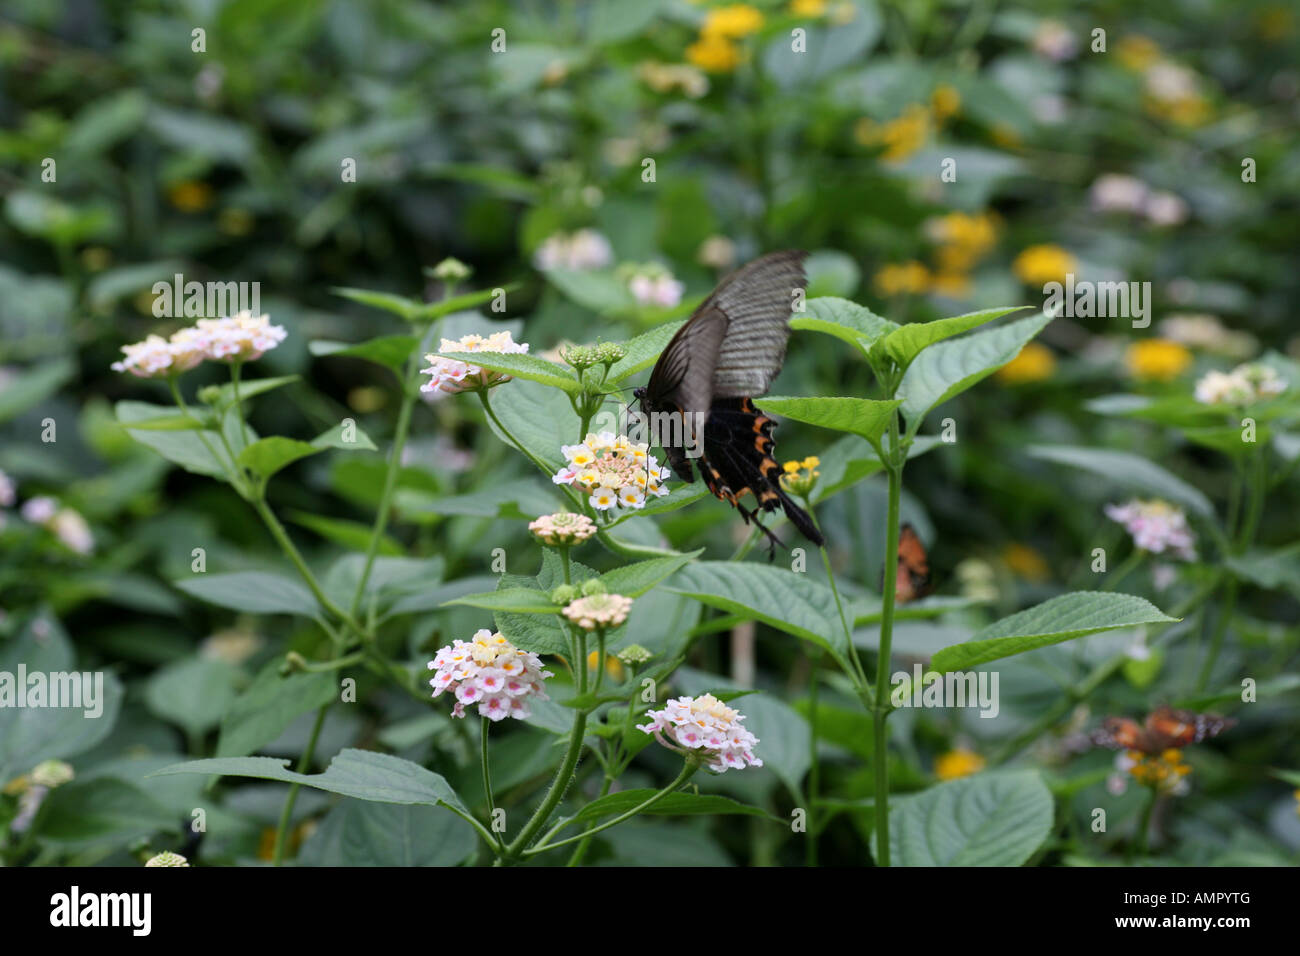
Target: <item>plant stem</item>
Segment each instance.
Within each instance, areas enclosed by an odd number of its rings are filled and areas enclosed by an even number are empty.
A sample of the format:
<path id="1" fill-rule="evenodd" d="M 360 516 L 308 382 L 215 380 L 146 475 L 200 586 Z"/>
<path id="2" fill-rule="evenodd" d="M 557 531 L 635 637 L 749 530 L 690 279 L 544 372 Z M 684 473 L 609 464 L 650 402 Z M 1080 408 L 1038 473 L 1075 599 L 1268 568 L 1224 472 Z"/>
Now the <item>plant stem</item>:
<path id="1" fill-rule="evenodd" d="M 490 829 L 495 809 L 495 803 L 492 787 L 488 752 L 490 721 L 489 717 L 483 716 L 481 720 L 480 735 L 481 739 L 480 744 L 482 768 L 482 775 Z M 493 831 L 498 849 L 502 846 L 500 836 Z"/>
<path id="2" fill-rule="evenodd" d="M 295 783 L 290 785 L 282 810 L 277 829 L 272 861 L 274 866 L 280 866 L 287 841 L 289 824 L 301 784 Z M 313 728 L 306 747 L 298 763 L 297 772 L 301 774 L 307 772 L 328 710 L 332 703 L 331 701 L 319 708 Z"/>
<path id="3" fill-rule="evenodd" d="M 343 610 L 325 594 L 319 583 L 283 527 L 266 502 L 264 496 L 258 495 L 252 499 L 252 504 L 272 535 L 303 578 L 319 604 L 345 623 L 359 635 L 365 636 L 365 632 L 350 614 Z"/>
<path id="4" fill-rule="evenodd" d="M 566 867 L 577 867 L 584 858 L 590 843 L 592 832 L 589 828 L 566 864 Z M 613 782 L 614 777 L 611 770 L 606 770 L 597 799 L 602 798 L 608 794 Z"/>
<path id="5" fill-rule="evenodd" d="M 414 368 L 418 363 L 409 358 L 406 371 L 401 383 L 403 394 L 383 488 L 367 549 L 365 563 L 350 608 L 350 614 L 357 615 L 388 522 L 392 499 L 401 467 L 401 457 L 408 436 L 416 395 L 412 381 Z"/>
<path id="6" fill-rule="evenodd" d="M 1150 787 L 1150 795 L 1145 806 L 1140 820 L 1136 843 L 1136 849 L 1139 857 L 1147 857 L 1150 838 L 1150 827 L 1153 814 L 1159 795 L 1159 790 L 1155 787 Z"/>
<path id="7" fill-rule="evenodd" d="M 544 840 L 536 847 L 524 851 L 526 855 L 533 855 L 555 849 L 572 843 L 589 839 L 595 834 L 627 820 L 645 810 L 673 792 L 689 779 L 698 770 L 698 764 L 691 760 L 687 760 L 678 776 L 671 783 L 637 806 L 607 822 L 585 832 L 555 843 L 548 843 Z"/>
<path id="8" fill-rule="evenodd" d="M 888 485 L 888 500 L 885 562 L 876 682 L 876 694 L 873 715 L 875 801 L 874 808 L 877 843 L 877 864 L 887 868 L 890 864 L 888 805 L 888 741 L 886 723 L 889 712 L 889 687 L 893 620 L 895 612 L 902 474 L 903 465 L 899 455 L 900 446 L 898 416 L 896 411 L 891 418 L 890 460 L 887 465 Z"/>

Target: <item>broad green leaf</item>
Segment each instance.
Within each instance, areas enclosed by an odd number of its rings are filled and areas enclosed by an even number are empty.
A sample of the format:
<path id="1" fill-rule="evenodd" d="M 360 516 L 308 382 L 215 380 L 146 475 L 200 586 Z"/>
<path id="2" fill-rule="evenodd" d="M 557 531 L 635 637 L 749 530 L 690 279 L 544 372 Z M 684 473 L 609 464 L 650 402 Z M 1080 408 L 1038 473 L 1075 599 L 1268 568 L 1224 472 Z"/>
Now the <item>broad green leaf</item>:
<path id="1" fill-rule="evenodd" d="M 794 313 L 790 322 L 791 328 L 798 330 L 809 330 L 831 335 L 855 346 L 865 354 L 876 341 L 899 327 L 896 323 L 877 315 L 866 307 L 839 297 L 824 296 L 807 300 L 804 313 Z"/>
<path id="2" fill-rule="evenodd" d="M 589 6 L 586 33 L 586 39 L 591 45 L 602 46 L 622 41 L 643 32 L 659 14 L 666 0 L 594 0 Z"/>
<path id="3" fill-rule="evenodd" d="M 695 551 L 662 558 L 655 558 L 623 566 L 610 571 L 601 576 L 600 580 L 605 586 L 608 592 L 634 598 L 644 594 L 703 553 L 703 548 Z"/>
<path id="4" fill-rule="evenodd" d="M 294 375 L 246 380 L 242 380 L 239 385 L 239 396 L 241 403 L 258 396 L 280 388 L 298 381 L 300 376 Z M 233 383 L 228 383 L 218 387 L 215 399 L 208 403 L 218 407 L 229 407 L 234 405 L 235 392 Z"/>
<path id="5" fill-rule="evenodd" d="M 41 809 L 40 837 L 55 843 L 85 846 L 103 843 L 124 846 L 160 831 L 176 831 L 180 822 L 177 815 L 132 783 L 111 776 L 85 780 L 75 780 L 51 791 Z"/>
<path id="6" fill-rule="evenodd" d="M 211 427 L 211 416 L 206 409 L 192 410 L 192 417 L 182 414 L 162 415 L 157 418 L 137 421 L 131 423 L 131 430 L 136 431 L 201 431 Z"/>
<path id="7" fill-rule="evenodd" d="M 623 358 L 611 366 L 607 382 L 615 385 L 628 377 L 652 366 L 668 343 L 686 321 L 682 320 L 661 324 L 623 344 L 626 354 Z"/>
<path id="8" fill-rule="evenodd" d="M 1015 321 L 999 327 L 976 332 L 958 339 L 944 341 L 924 350 L 909 366 L 898 391 L 909 434 L 915 434 L 929 411 L 969 388 L 1014 358 L 1027 343 L 1053 319 L 1047 315 L 1038 315 Z"/>
<path id="9" fill-rule="evenodd" d="M 1162 398 L 1133 394 L 1110 394 L 1084 402 L 1084 408 L 1097 414 L 1122 417 L 1181 427 L 1210 426 L 1223 421 L 1224 409 L 1206 405 L 1195 401 L 1189 394 Z"/>
<path id="10" fill-rule="evenodd" d="M 344 519 L 334 518 L 291 509 L 287 514 L 288 519 L 296 524 L 309 529 L 324 538 L 348 549 L 364 552 L 368 549 L 372 530 L 370 524 Z M 406 551 L 400 543 L 389 535 L 385 534 L 380 538 L 378 554 L 386 556 L 395 557 L 403 555 Z"/>
<path id="11" fill-rule="evenodd" d="M 829 651 L 843 664 L 847 663 L 844 656 L 847 649 L 844 634 L 835 612 L 834 597 L 829 588 L 805 575 L 766 565 L 720 561 L 704 561 L 691 564 L 680 570 L 672 590 L 689 596 L 703 603 L 749 619 L 759 620 L 777 629 L 813 643 Z"/>
<path id="12" fill-rule="evenodd" d="M 144 700 L 151 713 L 160 718 L 180 726 L 192 737 L 203 733 L 217 725 L 236 696 L 235 687 L 236 670 L 232 665 L 220 659 L 194 656 L 170 664 L 153 673 L 145 684 Z"/>
<path id="13" fill-rule="evenodd" d="M 77 687 L 82 693 L 82 706 L 48 707 L 0 706 L 0 778 L 6 782 L 29 771 L 42 760 L 71 758 L 94 748 L 114 729 L 123 699 L 122 685 L 113 670 L 103 669 L 94 672 L 82 671 L 84 677 Z M 76 667 L 72 645 L 59 622 L 46 614 L 32 619 L 18 635 L 0 644 L 0 674 L 8 675 L 15 684 L 20 664 L 25 666 L 28 674 L 42 673 L 47 675 L 74 672 Z M 97 685 L 95 674 L 102 674 L 102 685 Z"/>
<path id="14" fill-rule="evenodd" d="M 1252 549 L 1241 555 L 1227 557 L 1225 564 L 1236 576 L 1251 583 L 1267 589 L 1283 589 L 1293 594 L 1300 594 L 1300 543 L 1275 550 Z"/>
<path id="15" fill-rule="evenodd" d="M 31 369 L 23 371 L 6 380 L 0 388 L 0 423 L 7 421 L 51 396 L 74 375 L 76 368 L 70 359 L 60 358 L 39 364 Z"/>
<path id="16" fill-rule="evenodd" d="M 332 448 L 347 451 L 376 451 L 377 447 L 367 434 L 356 425 L 354 421 L 346 421 L 313 438 L 310 444 L 318 449 Z"/>
<path id="17" fill-rule="evenodd" d="M 540 654 L 566 655 L 570 653 L 569 644 L 558 618 L 553 615 L 496 611 L 493 617 L 497 630 L 518 648 Z"/>
<path id="18" fill-rule="evenodd" d="M 907 324 L 899 327 L 883 338 L 879 345 L 900 367 L 905 368 L 926 348 L 938 342 L 964 333 L 1024 307 L 1025 306 L 994 308 L 928 322 Z"/>
<path id="19" fill-rule="evenodd" d="M 333 287 L 330 291 L 334 294 L 358 303 L 392 313 L 408 321 L 424 303 L 396 294 L 375 290 L 368 290 L 345 287 Z"/>
<path id="20" fill-rule="evenodd" d="M 560 447 L 578 440 L 577 432 L 579 423 L 565 394 L 558 390 L 530 381 L 514 381 L 491 391 L 491 406 L 505 428 L 537 458 L 551 469 L 558 471 L 565 461 Z M 493 422 L 489 422 L 494 433 L 504 441 L 509 441 Z"/>
<path id="21" fill-rule="evenodd" d="M 308 616 L 317 615 L 320 610 L 310 591 L 302 583 L 276 573 L 260 571 L 242 571 L 216 574 L 212 573 L 197 574 L 192 578 L 173 582 L 176 587 L 188 594 L 209 603 L 247 613 L 287 613 Z"/>
<path id="22" fill-rule="evenodd" d="M 1057 445 L 1034 445 L 1025 450 L 1030 456 L 1076 468 L 1101 476 L 1111 485 L 1133 491 L 1151 494 L 1181 505 L 1202 516 L 1211 517 L 1214 513 L 1213 505 L 1204 493 L 1148 459 L 1139 455 L 1110 449 Z"/>
<path id="23" fill-rule="evenodd" d="M 338 690 L 338 675 L 334 673 L 309 673 L 297 672 L 281 676 L 281 659 L 277 657 L 266 664 L 249 687 L 234 700 L 221 717 L 216 757 L 247 756 L 274 740 L 301 714 L 320 708 L 333 699 Z"/>
<path id="24" fill-rule="evenodd" d="M 224 480 L 226 475 L 234 466 L 215 431 L 173 430 L 157 429 L 156 424 L 160 419 L 173 418 L 180 420 L 184 417 L 178 409 L 133 401 L 122 401 L 115 404 L 115 413 L 118 421 L 134 440 L 152 449 L 166 459 L 190 472 Z M 238 424 L 231 415 L 226 423 L 227 442 L 237 448 Z M 148 429 L 135 430 L 131 427 L 136 420 L 152 424 Z M 257 440 L 250 428 L 245 433 L 246 443 Z"/>
<path id="25" fill-rule="evenodd" d="M 391 804 L 441 806 L 467 813 L 459 798 L 443 777 L 413 762 L 378 752 L 348 748 L 341 751 L 321 774 L 300 774 L 287 769 L 288 760 L 265 757 L 228 757 L 182 762 L 155 772 L 149 777 L 183 773 L 192 773 L 259 778 L 299 784 L 359 799 Z"/>
<path id="26" fill-rule="evenodd" d="M 605 316 L 627 315 L 635 311 L 637 303 L 625 280 L 616 275 L 614 270 L 583 270 L 549 269 L 544 271 L 545 278 L 566 297 L 579 305 Z"/>
<path id="27" fill-rule="evenodd" d="M 711 492 L 698 480 L 689 484 L 679 484 L 667 495 L 659 497 L 649 496 L 644 506 L 635 512 L 636 516 L 656 515 L 675 511 L 706 497 L 711 497 Z"/>
<path id="28" fill-rule="evenodd" d="M 477 850 L 477 837 L 472 826 L 444 808 L 415 805 L 404 806 L 346 799 L 329 811 L 303 845 L 295 860 L 298 866 L 329 867 L 380 867 L 457 866 Z"/>
<path id="29" fill-rule="evenodd" d="M 890 858 L 893 866 L 1019 866 L 1025 863 L 1051 834 L 1055 809 L 1050 791 L 1036 771 L 1015 771 L 978 774 L 934 786 L 921 793 L 892 799 L 890 811 Z M 878 854 L 873 835 L 873 854 Z"/>
<path id="30" fill-rule="evenodd" d="M 547 592 L 530 588 L 508 587 L 494 591 L 465 595 L 444 602 L 444 606 L 453 605 L 461 605 L 518 614 L 556 614 L 561 609 L 552 603 Z"/>
<path id="31" fill-rule="evenodd" d="M 763 410 L 815 426 L 856 434 L 874 444 L 889 426 L 891 413 L 901 404 L 898 400 L 885 401 L 846 397 L 766 397 L 761 400 Z"/>
<path id="32" fill-rule="evenodd" d="M 970 641 L 944 648 L 933 656 L 931 669 L 940 672 L 969 669 L 985 663 L 1102 631 L 1148 624 L 1169 623 L 1178 620 L 1166 615 L 1145 599 L 1133 595 L 1104 592 L 1074 592 L 1050 599 L 1040 604 L 997 621 L 976 633 Z"/>
<path id="33" fill-rule="evenodd" d="M 653 815 L 748 815 L 773 820 L 777 819 L 762 809 L 741 803 L 729 797 L 713 794 L 698 794 L 686 792 L 678 792 L 666 796 L 641 813 Z M 591 821 L 628 812 L 654 795 L 657 791 L 653 789 L 633 789 L 606 795 L 585 805 L 568 823 L 575 824 Z"/>
<path id="34" fill-rule="evenodd" d="M 1274 432 L 1266 425 L 1258 422 L 1252 430 L 1253 434 L 1251 441 L 1245 440 L 1243 427 L 1239 424 L 1234 424 L 1199 427 L 1187 427 L 1183 429 L 1183 436 L 1192 443 L 1213 449 L 1231 457 L 1245 458 L 1255 454 L 1260 444 L 1272 443 Z"/>
<path id="35" fill-rule="evenodd" d="M 302 458 L 313 455 L 323 450 L 310 443 L 279 436 L 272 436 L 261 439 L 246 447 L 238 454 L 237 463 L 266 480 L 288 465 Z"/>
<path id="36" fill-rule="evenodd" d="M 524 353 L 502 353 L 487 351 L 470 352 L 438 352 L 440 356 L 505 374 L 559 388 L 570 394 L 576 394 L 582 391 L 582 383 L 577 380 L 567 367 Z"/>
<path id="37" fill-rule="evenodd" d="M 321 356 L 358 358 L 384 366 L 401 376 L 411 354 L 419 345 L 418 337 L 407 335 L 393 335 L 379 337 L 355 344 L 323 340 L 311 341 L 308 347 L 312 355 Z"/>

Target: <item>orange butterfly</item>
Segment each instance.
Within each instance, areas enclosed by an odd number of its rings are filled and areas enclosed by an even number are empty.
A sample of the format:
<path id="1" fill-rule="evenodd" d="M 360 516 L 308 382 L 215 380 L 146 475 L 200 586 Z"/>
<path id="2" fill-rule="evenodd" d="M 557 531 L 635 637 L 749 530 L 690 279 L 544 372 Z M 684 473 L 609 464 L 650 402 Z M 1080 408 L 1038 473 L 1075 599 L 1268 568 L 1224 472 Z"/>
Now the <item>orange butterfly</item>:
<path id="1" fill-rule="evenodd" d="M 903 603 L 925 596 L 930 591 L 930 573 L 926 549 L 910 523 L 906 523 L 901 526 L 898 550 L 898 563 L 895 587 L 896 602 Z"/>
<path id="2" fill-rule="evenodd" d="M 1214 737 L 1236 724 L 1236 719 L 1212 714 L 1199 714 L 1189 710 L 1181 710 L 1162 705 L 1148 715 L 1142 725 L 1129 718 L 1112 717 L 1105 720 L 1100 730 L 1093 733 L 1090 739 L 1095 745 L 1114 750 L 1133 750 L 1152 755 L 1171 748 L 1177 749 Z"/>

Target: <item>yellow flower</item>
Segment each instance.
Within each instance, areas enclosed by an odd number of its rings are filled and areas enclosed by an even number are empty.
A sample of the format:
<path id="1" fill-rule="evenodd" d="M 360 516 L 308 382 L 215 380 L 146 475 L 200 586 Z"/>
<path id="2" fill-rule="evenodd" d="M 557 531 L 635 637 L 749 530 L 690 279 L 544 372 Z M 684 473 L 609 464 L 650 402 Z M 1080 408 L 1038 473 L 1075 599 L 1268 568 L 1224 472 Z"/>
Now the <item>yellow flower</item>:
<path id="1" fill-rule="evenodd" d="M 793 460 L 791 460 L 784 463 L 783 470 L 786 474 L 796 474 L 801 468 L 800 462 Z"/>
<path id="2" fill-rule="evenodd" d="M 718 34 L 703 34 L 698 41 L 686 48 L 686 58 L 693 64 L 708 72 L 719 73 L 733 71 L 741 60 L 741 51 L 729 38 Z"/>
<path id="3" fill-rule="evenodd" d="M 816 456 L 809 456 L 801 462 L 792 460 L 784 463 L 783 468 L 784 473 L 780 479 L 782 487 L 791 494 L 802 497 L 807 497 L 811 492 L 820 474 L 817 469 L 820 462 Z"/>
<path id="4" fill-rule="evenodd" d="M 213 188 L 206 183 L 194 181 L 184 181 L 169 186 L 167 190 L 168 199 L 176 209 L 187 213 L 201 211 L 211 205 L 213 197 Z"/>
<path id="5" fill-rule="evenodd" d="M 1050 573 L 1047 563 L 1039 552 L 1026 545 L 1012 542 L 1004 548 L 1002 556 L 1004 562 L 1011 571 L 1021 577 L 1033 581 L 1039 581 L 1047 579 Z"/>
<path id="6" fill-rule="evenodd" d="M 764 22 L 763 14 L 756 8 L 747 4 L 734 4 L 709 11 L 701 31 L 702 37 L 715 36 L 729 38 L 740 38 L 755 32 L 761 28 Z"/>
<path id="7" fill-rule="evenodd" d="M 797 16 L 812 17 L 819 17 L 825 14 L 827 5 L 826 0 L 792 0 L 789 8 L 791 13 Z"/>
<path id="8" fill-rule="evenodd" d="M 1182 752 L 1177 749 L 1168 749 L 1157 755 L 1147 755 L 1137 751 L 1128 751 L 1127 756 L 1132 763 L 1128 771 L 1140 784 L 1159 789 L 1169 789 L 1177 785 L 1179 780 L 1190 773 L 1192 768 L 1188 765 L 1182 762 Z"/>
<path id="9" fill-rule="evenodd" d="M 801 467 L 808 470 L 816 469 L 820 464 L 819 458 L 815 456 L 807 456 L 801 464 Z"/>
<path id="10" fill-rule="evenodd" d="M 874 277 L 875 286 L 882 296 L 890 297 L 901 294 L 920 294 L 926 291 L 929 281 L 929 272 L 925 265 L 918 261 L 913 260 L 900 264 L 888 264 L 882 267 Z"/>
<path id="11" fill-rule="evenodd" d="M 936 254 L 940 271 L 958 273 L 968 271 L 995 246 L 997 237 L 996 219 L 992 213 L 965 214 L 959 211 L 928 220 L 925 227 L 928 236 L 939 245 Z"/>
<path id="12" fill-rule="evenodd" d="M 1169 382 L 1187 370 L 1193 360 L 1190 351 L 1181 344 L 1165 339 L 1156 338 L 1139 341 L 1129 346 L 1125 354 L 1125 364 L 1130 374 L 1141 381 Z"/>
<path id="13" fill-rule="evenodd" d="M 942 781 L 953 780 L 971 775 L 983 769 L 986 762 L 982 756 L 961 747 L 940 755 L 935 762 L 935 775 Z"/>
<path id="14" fill-rule="evenodd" d="M 1012 265 L 1012 270 L 1025 285 L 1036 286 L 1055 281 L 1064 281 L 1066 274 L 1075 272 L 1077 268 L 1077 260 L 1070 252 L 1059 246 L 1052 244 L 1040 244 L 1026 248 L 1017 256 Z"/>
<path id="15" fill-rule="evenodd" d="M 616 682 L 621 683 L 624 677 L 624 666 L 617 656 L 608 653 L 605 664 L 607 675 Z M 595 670 L 599 663 L 599 651 L 591 651 L 588 656 L 588 670 Z"/>
<path id="16" fill-rule="evenodd" d="M 932 277 L 930 288 L 931 292 L 957 299 L 963 298 L 969 295 L 971 291 L 971 282 L 969 276 L 960 272 L 945 272 L 936 272 Z"/>
<path id="17" fill-rule="evenodd" d="M 1005 384 L 1014 385 L 1042 381 L 1050 378 L 1056 367 L 1055 355 L 1048 347 L 1036 342 L 1029 342 L 1022 349 L 1019 354 L 995 373 L 997 379 Z"/>
<path id="18" fill-rule="evenodd" d="M 959 110 L 961 105 L 961 97 L 959 91 L 951 85 L 942 85 L 935 88 L 931 94 L 930 107 L 936 119 L 941 121 L 956 114 Z"/>
<path id="19" fill-rule="evenodd" d="M 862 118 L 855 127 L 854 136 L 861 145 L 869 147 L 883 146 L 882 158 L 888 162 L 895 163 L 902 162 L 922 147 L 928 139 L 932 119 L 929 109 L 918 104 L 910 104 L 897 119 L 880 124 L 869 118 Z"/>
<path id="20" fill-rule="evenodd" d="M 1142 71 L 1160 59 L 1162 55 L 1159 46 L 1153 41 L 1142 35 L 1133 34 L 1123 37 L 1116 47 L 1116 54 L 1119 61 L 1125 68 L 1135 71 Z"/>

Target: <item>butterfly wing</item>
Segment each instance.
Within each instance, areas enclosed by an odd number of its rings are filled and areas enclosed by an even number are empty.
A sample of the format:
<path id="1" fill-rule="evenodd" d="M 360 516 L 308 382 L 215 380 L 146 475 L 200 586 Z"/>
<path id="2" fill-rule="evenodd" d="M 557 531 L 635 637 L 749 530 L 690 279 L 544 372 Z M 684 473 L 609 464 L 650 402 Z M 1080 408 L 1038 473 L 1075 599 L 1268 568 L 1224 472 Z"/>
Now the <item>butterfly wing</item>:
<path id="1" fill-rule="evenodd" d="M 1113 750 L 1137 750 L 1146 752 L 1148 745 L 1143 728 L 1130 718 L 1111 717 L 1106 719 L 1099 730 L 1089 735 L 1093 744 Z"/>
<path id="2" fill-rule="evenodd" d="M 755 397 L 766 393 L 772 381 L 781 370 L 790 333 L 789 321 L 792 309 L 794 289 L 806 290 L 807 280 L 802 264 L 807 254 L 800 250 L 784 250 L 761 257 L 728 276 L 702 305 L 701 310 L 719 310 L 726 316 L 728 327 L 717 354 L 712 377 L 712 393 L 715 398 Z"/>
<path id="3" fill-rule="evenodd" d="M 1161 706 L 1146 717 L 1145 730 L 1154 750 L 1181 748 L 1218 735 L 1236 723 L 1234 719 L 1212 714 L 1199 714 L 1193 711 Z"/>
<path id="4" fill-rule="evenodd" d="M 694 481 L 693 468 L 683 449 L 700 447 L 699 431 L 707 417 L 712 398 L 712 371 L 728 327 L 727 317 L 719 310 L 702 306 L 676 333 L 665 348 L 653 369 L 643 402 L 643 411 L 653 416 L 676 416 L 676 422 L 652 421 L 653 430 L 663 437 L 665 433 L 675 436 L 679 441 L 664 439 L 662 444 L 673 471 L 686 482 Z"/>
<path id="5" fill-rule="evenodd" d="M 911 524 L 903 524 L 900 530 L 898 553 L 898 563 L 895 587 L 896 602 L 903 603 L 922 597 L 929 591 L 930 573 L 926 549 Z"/>

